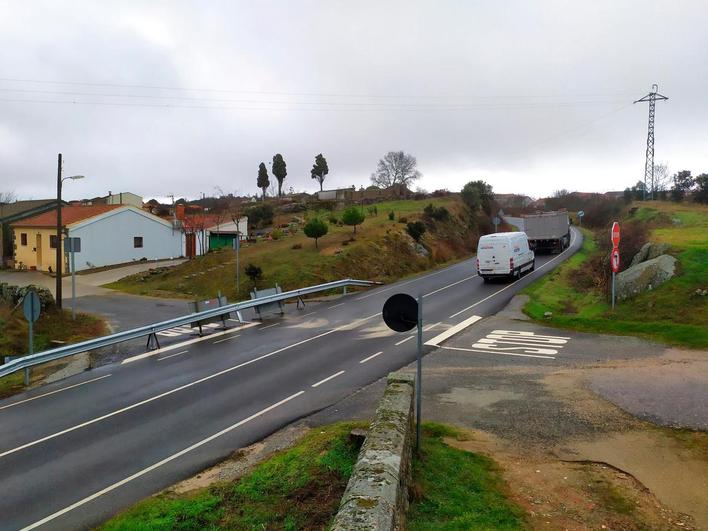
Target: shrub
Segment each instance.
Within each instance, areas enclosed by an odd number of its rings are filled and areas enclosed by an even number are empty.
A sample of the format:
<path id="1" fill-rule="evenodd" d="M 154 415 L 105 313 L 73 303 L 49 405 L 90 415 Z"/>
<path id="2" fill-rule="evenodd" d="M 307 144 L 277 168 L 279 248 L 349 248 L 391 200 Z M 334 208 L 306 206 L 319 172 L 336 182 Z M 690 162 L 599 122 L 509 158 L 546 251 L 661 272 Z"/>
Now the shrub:
<path id="1" fill-rule="evenodd" d="M 409 235 L 417 242 L 419 242 L 421 237 L 425 233 L 426 229 L 425 224 L 420 221 L 417 221 L 408 223 L 406 229 Z"/>
<path id="2" fill-rule="evenodd" d="M 283 230 L 279 229 L 274 229 L 271 234 L 271 238 L 274 240 L 279 240 L 283 238 L 284 234 Z"/>
<path id="3" fill-rule="evenodd" d="M 407 222 L 407 217 L 400 217 L 398 221 L 400 222 L 398 223 L 406 224 Z"/>
<path id="4" fill-rule="evenodd" d="M 330 224 L 335 225 L 337 224 L 339 220 L 336 215 L 332 214 L 331 214 L 328 219 L 328 220 Z"/>
<path id="5" fill-rule="evenodd" d="M 258 280 L 262 278 L 262 269 L 259 267 L 251 263 L 249 263 L 246 267 L 244 271 L 246 275 L 252 282 L 255 288 L 257 285 Z"/>
<path id="6" fill-rule="evenodd" d="M 292 245 L 291 249 L 295 250 L 302 249 L 302 245 L 301 243 L 297 243 L 293 245 Z"/>
<path id="7" fill-rule="evenodd" d="M 450 219 L 450 213 L 445 206 L 436 207 L 431 203 L 424 208 L 424 216 L 430 219 L 438 221 L 446 221 Z"/>
<path id="8" fill-rule="evenodd" d="M 249 219 L 249 221 L 254 227 L 261 228 L 271 224 L 273 220 L 274 211 L 272 205 L 265 203 L 255 205 L 247 208 L 245 212 Z"/>
<path id="9" fill-rule="evenodd" d="M 344 210 L 341 217 L 343 223 L 349 226 L 353 226 L 353 233 L 356 234 L 356 226 L 363 223 L 365 219 L 363 212 L 356 206 L 352 206 Z"/>
<path id="10" fill-rule="evenodd" d="M 388 218 L 390 221 L 394 221 L 395 217 L 395 213 L 394 211 L 390 211 L 388 214 Z"/>
<path id="11" fill-rule="evenodd" d="M 318 248 L 318 239 L 328 233 L 328 225 L 321 219 L 316 217 L 311 219 L 307 222 L 303 228 L 303 230 L 306 236 L 315 240 L 315 247 Z"/>
<path id="12" fill-rule="evenodd" d="M 377 206 L 375 205 L 368 207 L 367 210 L 370 216 L 377 216 L 378 214 Z"/>

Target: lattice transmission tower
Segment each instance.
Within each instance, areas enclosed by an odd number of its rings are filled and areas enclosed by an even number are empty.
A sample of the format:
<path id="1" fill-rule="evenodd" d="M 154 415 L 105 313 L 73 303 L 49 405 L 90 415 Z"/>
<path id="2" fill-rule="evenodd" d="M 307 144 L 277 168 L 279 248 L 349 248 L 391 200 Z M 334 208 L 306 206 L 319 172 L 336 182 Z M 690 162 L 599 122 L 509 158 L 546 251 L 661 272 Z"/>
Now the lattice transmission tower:
<path id="1" fill-rule="evenodd" d="M 645 102 L 649 103 L 648 129 L 645 168 L 643 197 L 645 201 L 647 197 L 647 185 L 651 186 L 651 194 L 650 199 L 653 199 L 654 189 L 654 133 L 655 111 L 655 104 L 657 100 L 668 100 L 668 98 L 658 93 L 658 84 L 652 84 L 652 92 L 632 103 Z"/>

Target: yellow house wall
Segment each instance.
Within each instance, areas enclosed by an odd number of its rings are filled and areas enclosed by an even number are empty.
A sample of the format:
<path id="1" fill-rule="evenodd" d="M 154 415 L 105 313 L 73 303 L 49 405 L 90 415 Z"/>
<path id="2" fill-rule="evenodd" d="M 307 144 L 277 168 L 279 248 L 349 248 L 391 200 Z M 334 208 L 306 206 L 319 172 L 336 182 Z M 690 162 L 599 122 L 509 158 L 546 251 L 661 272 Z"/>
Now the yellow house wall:
<path id="1" fill-rule="evenodd" d="M 56 249 L 50 247 L 50 236 L 56 234 L 56 230 L 43 228 L 29 227 L 26 228 L 18 227 L 13 229 L 14 235 L 15 259 L 15 267 L 19 268 L 21 263 L 28 269 L 35 268 L 41 271 L 49 271 L 50 266 L 54 272 L 56 260 Z M 41 263 L 37 263 L 36 238 L 36 234 L 41 234 Z M 21 233 L 27 234 L 27 246 L 21 245 Z M 64 271 L 66 271 L 66 264 L 64 264 Z"/>

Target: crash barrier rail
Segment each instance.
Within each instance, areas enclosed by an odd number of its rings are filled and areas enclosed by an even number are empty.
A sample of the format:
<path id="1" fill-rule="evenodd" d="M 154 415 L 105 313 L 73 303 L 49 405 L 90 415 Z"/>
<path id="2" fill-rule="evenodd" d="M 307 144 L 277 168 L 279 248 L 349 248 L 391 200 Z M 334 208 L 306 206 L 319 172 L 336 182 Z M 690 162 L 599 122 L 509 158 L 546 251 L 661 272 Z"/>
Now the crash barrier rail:
<path id="1" fill-rule="evenodd" d="M 264 315 L 284 314 L 283 305 L 283 300 L 256 305 L 254 309 L 259 319 L 262 319 Z M 283 292 L 278 284 L 273 288 L 268 288 L 259 290 L 255 288 L 250 294 L 251 300 L 263 299 Z M 300 298 L 298 298 L 298 308 L 300 305 Z"/>
<path id="2" fill-rule="evenodd" d="M 237 312 L 271 302 L 282 301 L 293 298 L 301 298 L 310 294 L 329 290 L 342 289 L 346 292 L 347 286 L 367 287 L 377 284 L 377 282 L 351 279 L 344 279 L 336 281 L 294 290 L 256 299 L 234 303 L 152 324 L 73 344 L 48 350 L 19 358 L 0 366 L 0 378 L 9 375 L 17 371 L 66 357 L 144 337 L 157 338 L 156 333 L 176 327 L 187 325 L 197 321 L 206 320 L 233 312 Z"/>

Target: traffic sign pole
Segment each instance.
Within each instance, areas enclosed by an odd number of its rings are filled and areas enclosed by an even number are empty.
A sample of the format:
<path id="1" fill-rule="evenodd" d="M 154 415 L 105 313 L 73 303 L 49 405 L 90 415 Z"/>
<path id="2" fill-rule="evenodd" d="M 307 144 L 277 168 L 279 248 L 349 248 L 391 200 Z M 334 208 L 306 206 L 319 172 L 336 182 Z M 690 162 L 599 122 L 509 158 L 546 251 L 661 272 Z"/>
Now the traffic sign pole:
<path id="1" fill-rule="evenodd" d="M 417 393 L 416 400 L 416 451 L 419 451 L 421 438 L 421 415 L 422 393 L 422 347 L 423 327 L 422 306 L 423 302 L 422 295 L 418 294 L 417 337 L 417 366 L 416 389 Z"/>

